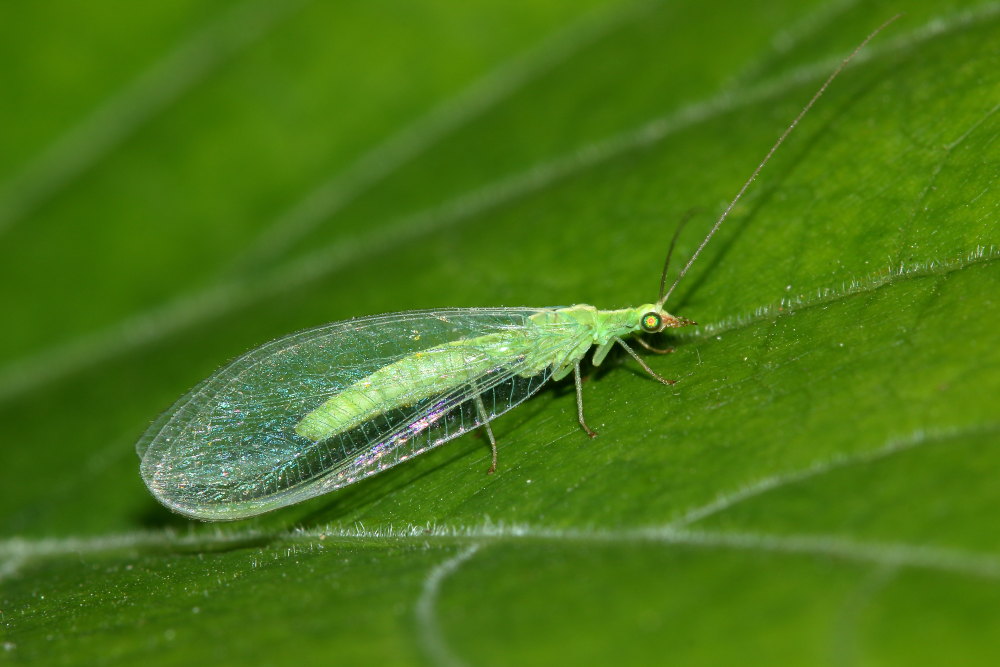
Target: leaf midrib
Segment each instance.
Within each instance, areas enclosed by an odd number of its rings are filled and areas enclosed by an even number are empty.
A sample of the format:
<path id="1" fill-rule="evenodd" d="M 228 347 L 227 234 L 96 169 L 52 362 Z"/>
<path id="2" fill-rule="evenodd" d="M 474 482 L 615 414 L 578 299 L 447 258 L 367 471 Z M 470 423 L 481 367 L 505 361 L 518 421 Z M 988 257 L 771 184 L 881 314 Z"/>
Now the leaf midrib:
<path id="1" fill-rule="evenodd" d="M 900 542 L 856 540 L 833 534 L 787 534 L 689 529 L 691 525 L 773 491 L 814 479 L 838 470 L 882 460 L 929 445 L 940 444 L 963 437 L 1000 434 L 1000 422 L 917 431 L 906 438 L 893 438 L 880 447 L 816 460 L 795 470 L 775 474 L 718 494 L 712 501 L 677 513 L 678 519 L 663 524 L 622 529 L 545 527 L 541 525 L 488 523 L 473 526 L 431 525 L 367 529 L 360 522 L 348 527 L 337 525 L 277 532 L 215 529 L 214 534 L 197 531 L 182 536 L 170 530 L 77 538 L 7 539 L 0 542 L 0 553 L 6 561 L 0 571 L 0 582 L 34 560 L 72 555 L 107 554 L 132 550 L 164 550 L 170 553 L 225 550 L 288 543 L 305 543 L 317 546 L 358 543 L 370 545 L 430 542 L 462 544 L 527 540 L 573 543 L 662 543 L 670 545 L 749 549 L 756 547 L 762 551 L 834 556 L 850 560 L 954 572 L 970 576 L 1000 579 L 1000 556 L 989 553 Z"/>

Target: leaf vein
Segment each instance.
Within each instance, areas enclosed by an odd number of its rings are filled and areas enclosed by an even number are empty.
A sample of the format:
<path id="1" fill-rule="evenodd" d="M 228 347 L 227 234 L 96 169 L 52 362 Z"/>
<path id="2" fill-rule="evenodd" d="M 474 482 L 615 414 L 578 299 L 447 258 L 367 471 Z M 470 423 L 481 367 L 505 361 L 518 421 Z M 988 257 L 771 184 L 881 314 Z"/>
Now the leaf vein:
<path id="1" fill-rule="evenodd" d="M 431 569 L 425 579 L 414 610 L 422 648 L 432 664 L 456 666 L 464 664 L 449 648 L 437 621 L 436 607 L 443 583 L 473 557 L 481 549 L 482 543 L 473 543 Z"/>
<path id="2" fill-rule="evenodd" d="M 666 526 L 679 530 L 771 491 L 809 480 L 847 467 L 875 462 L 928 444 L 942 442 L 971 435 L 1000 433 L 1000 423 L 991 424 L 929 429 L 918 429 L 902 437 L 890 439 L 880 447 L 855 453 L 841 454 L 812 463 L 806 467 L 761 478 L 738 489 L 719 494 L 712 501 L 686 511 Z"/>

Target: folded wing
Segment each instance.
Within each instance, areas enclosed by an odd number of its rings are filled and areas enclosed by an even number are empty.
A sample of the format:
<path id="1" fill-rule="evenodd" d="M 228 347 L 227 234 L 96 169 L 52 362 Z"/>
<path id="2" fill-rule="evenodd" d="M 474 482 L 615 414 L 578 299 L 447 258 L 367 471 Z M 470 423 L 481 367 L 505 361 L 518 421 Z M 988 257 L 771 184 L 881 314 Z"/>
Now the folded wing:
<path id="1" fill-rule="evenodd" d="M 574 331 L 549 328 L 540 333 L 526 318 L 544 309 L 504 309 L 420 311 L 343 321 L 286 336 L 245 354 L 193 389 L 151 426 L 138 445 L 145 483 L 164 504 L 181 513 L 198 518 L 215 520 L 243 518 L 310 498 L 374 474 L 481 425 L 482 420 L 473 399 L 482 396 L 487 421 L 527 399 L 551 376 L 548 367 L 537 373 L 538 357 L 558 359 L 578 343 Z"/>

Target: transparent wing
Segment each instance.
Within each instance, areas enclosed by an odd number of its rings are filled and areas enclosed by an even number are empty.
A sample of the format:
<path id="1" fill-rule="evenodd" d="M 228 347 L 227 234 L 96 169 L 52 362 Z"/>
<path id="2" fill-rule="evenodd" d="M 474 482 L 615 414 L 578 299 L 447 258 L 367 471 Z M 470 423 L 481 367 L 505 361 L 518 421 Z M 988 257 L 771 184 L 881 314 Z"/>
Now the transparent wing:
<path id="1" fill-rule="evenodd" d="M 152 425 L 137 444 L 144 481 L 159 501 L 180 513 L 203 519 L 234 519 L 250 516 L 319 495 L 379 472 L 476 427 L 514 407 L 534 393 L 550 376 L 550 366 L 539 372 L 536 365 L 528 367 L 528 357 L 561 361 L 580 344 L 580 333 L 575 327 L 546 327 L 545 332 L 526 339 L 532 355 L 519 348 L 505 353 L 471 383 L 432 396 L 415 386 L 406 406 L 388 410 L 350 429 L 318 442 L 298 435 L 294 429 L 304 415 L 382 367 L 438 345 L 503 332 L 538 332 L 536 327 L 526 325 L 526 318 L 544 309 L 506 308 L 418 311 L 349 320 L 295 333 L 258 347 L 224 367 L 190 391 Z M 474 399 L 480 395 L 486 412 L 484 420 Z"/>

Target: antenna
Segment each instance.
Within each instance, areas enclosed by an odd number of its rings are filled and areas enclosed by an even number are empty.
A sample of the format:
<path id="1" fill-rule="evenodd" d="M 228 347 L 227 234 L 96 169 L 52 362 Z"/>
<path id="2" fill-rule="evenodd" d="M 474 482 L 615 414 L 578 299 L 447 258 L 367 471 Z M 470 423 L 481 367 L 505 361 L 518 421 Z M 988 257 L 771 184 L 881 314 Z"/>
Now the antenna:
<path id="1" fill-rule="evenodd" d="M 711 239 L 722 225 L 736 205 L 780 146 L 833 81 L 859 52 L 876 36 L 888 26 L 903 15 L 897 13 L 874 30 L 845 58 L 841 62 L 828 77 L 775 142 L 765 156 L 739 190 L 735 197 L 728 205 L 678 275 L 665 294 L 661 292 L 657 306 L 661 308 Z M 665 273 L 661 281 L 665 283 Z M 671 251 L 674 246 L 671 242 Z"/>
<path id="2" fill-rule="evenodd" d="M 659 295 L 660 303 L 662 306 L 666 285 L 666 279 L 672 256 L 677 241 L 683 229 L 688 221 L 692 218 L 694 214 L 701 210 L 697 208 L 691 208 L 682 217 L 677 226 L 671 240 L 663 267 L 659 284 Z"/>

